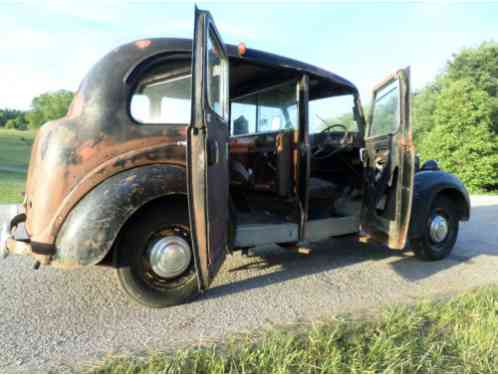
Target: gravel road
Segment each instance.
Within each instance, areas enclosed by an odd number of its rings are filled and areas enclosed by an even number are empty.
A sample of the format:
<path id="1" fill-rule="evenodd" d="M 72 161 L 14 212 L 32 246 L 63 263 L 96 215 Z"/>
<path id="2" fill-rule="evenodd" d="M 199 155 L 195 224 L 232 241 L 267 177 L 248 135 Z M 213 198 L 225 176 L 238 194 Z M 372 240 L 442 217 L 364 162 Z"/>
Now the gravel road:
<path id="1" fill-rule="evenodd" d="M 119 288 L 112 269 L 103 266 L 67 271 L 45 268 L 33 272 L 31 259 L 11 256 L 0 264 L 0 371 L 31 371 L 68 370 L 82 364 L 91 362 L 107 353 L 142 352 L 146 350 L 164 350 L 176 346 L 203 342 L 229 334 L 280 323 L 318 319 L 327 315 L 375 307 L 388 303 L 403 303 L 438 294 L 450 293 L 482 285 L 498 282 L 498 196 L 474 196 L 471 222 L 463 223 L 455 251 L 444 261 L 428 263 L 417 260 L 411 252 L 393 252 L 380 247 L 357 244 L 349 237 L 316 244 L 311 255 L 306 256 L 287 252 L 275 247 L 260 248 L 250 258 L 239 255 L 229 257 L 211 289 L 198 300 L 190 304 L 162 310 L 149 310 L 130 302 Z M 0 210 L 0 218 L 9 210 L 4 205 Z"/>

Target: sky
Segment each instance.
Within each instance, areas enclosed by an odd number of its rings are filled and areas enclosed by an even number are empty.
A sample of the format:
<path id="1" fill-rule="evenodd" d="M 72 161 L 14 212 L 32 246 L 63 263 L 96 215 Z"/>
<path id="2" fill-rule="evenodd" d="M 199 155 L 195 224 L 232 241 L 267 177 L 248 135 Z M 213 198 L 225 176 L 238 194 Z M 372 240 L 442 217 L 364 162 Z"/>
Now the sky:
<path id="1" fill-rule="evenodd" d="M 498 2 L 473 2 L 463 3 L 441 2 L 422 3 L 418 2 L 245 2 L 217 3 L 197 1 L 199 8 L 210 10 L 225 43 L 239 44 L 242 40 L 247 46 L 291 57 L 332 71 L 350 80 L 358 86 L 364 102 L 368 102 L 371 88 L 387 74 L 399 68 L 410 65 L 412 69 L 412 87 L 419 88 L 432 80 L 444 67 L 447 60 L 462 48 L 476 46 L 484 40 L 498 40 Z M 151 37 L 192 37 L 193 27 L 194 3 L 186 1 L 173 3 L 154 1 L 129 2 L 123 1 L 12 1 L 0 0 L 0 108 L 29 109 L 32 98 L 44 92 L 62 89 L 75 90 L 86 73 L 98 59 L 119 45 L 135 40 Z"/>

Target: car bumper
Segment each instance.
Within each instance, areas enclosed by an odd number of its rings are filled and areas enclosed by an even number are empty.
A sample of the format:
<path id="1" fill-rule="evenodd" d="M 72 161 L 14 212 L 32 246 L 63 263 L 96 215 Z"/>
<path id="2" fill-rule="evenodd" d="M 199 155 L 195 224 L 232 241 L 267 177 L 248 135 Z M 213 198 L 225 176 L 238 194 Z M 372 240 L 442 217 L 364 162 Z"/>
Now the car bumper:
<path id="1" fill-rule="evenodd" d="M 0 223 L 0 258 L 2 259 L 12 254 L 19 255 L 34 255 L 32 251 L 29 237 L 24 227 L 25 217 L 22 206 L 10 206 L 8 215 L 12 217 L 6 220 L 2 223 Z"/>

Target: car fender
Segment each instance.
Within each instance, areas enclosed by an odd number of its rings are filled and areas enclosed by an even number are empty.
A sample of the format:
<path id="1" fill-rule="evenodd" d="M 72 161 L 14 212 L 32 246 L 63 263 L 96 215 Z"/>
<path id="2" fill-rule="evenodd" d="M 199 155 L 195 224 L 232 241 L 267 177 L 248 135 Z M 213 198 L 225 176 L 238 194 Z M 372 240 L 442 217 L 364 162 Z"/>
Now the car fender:
<path id="1" fill-rule="evenodd" d="M 455 202 L 460 220 L 465 221 L 470 219 L 470 200 L 469 195 L 464 185 L 455 175 L 439 170 L 421 170 L 415 174 L 414 183 L 414 192 L 410 230 L 410 238 L 418 238 L 423 234 L 424 226 L 424 219 L 428 214 L 432 203 L 435 197 L 440 194 L 446 194 Z"/>
<path id="2" fill-rule="evenodd" d="M 70 212 L 57 235 L 55 245 L 55 254 L 52 261 L 54 266 L 66 268 L 98 264 L 109 252 L 121 229 L 130 217 L 140 208 L 154 199 L 171 194 L 186 194 L 186 173 L 184 168 L 174 165 L 162 164 L 154 164 L 135 168 L 113 175 L 98 185 L 83 197 Z"/>

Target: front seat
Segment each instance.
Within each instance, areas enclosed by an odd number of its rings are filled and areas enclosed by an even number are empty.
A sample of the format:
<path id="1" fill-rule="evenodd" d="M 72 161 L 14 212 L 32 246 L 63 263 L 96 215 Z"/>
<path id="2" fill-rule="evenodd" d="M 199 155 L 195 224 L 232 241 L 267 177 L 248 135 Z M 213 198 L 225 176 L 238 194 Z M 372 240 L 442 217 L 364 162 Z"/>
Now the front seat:
<path id="1" fill-rule="evenodd" d="M 251 189 L 254 185 L 254 176 L 251 170 L 247 170 L 241 162 L 236 160 L 231 160 L 229 165 L 230 167 L 230 177 L 231 185 L 241 187 L 245 189 Z"/>
<path id="2" fill-rule="evenodd" d="M 337 198 L 340 193 L 339 187 L 335 184 L 329 181 L 314 177 L 310 177 L 308 184 L 308 191 L 310 200 L 329 200 Z"/>

